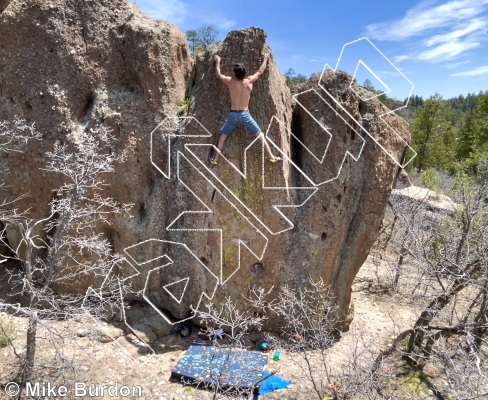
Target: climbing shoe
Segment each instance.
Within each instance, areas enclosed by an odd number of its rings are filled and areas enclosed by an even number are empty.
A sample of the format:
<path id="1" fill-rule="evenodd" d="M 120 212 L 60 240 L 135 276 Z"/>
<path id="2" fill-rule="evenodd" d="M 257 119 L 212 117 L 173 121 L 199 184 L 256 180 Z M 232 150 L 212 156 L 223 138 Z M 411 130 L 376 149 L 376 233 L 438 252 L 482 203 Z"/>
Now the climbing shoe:
<path id="1" fill-rule="evenodd" d="M 218 162 L 214 160 L 214 158 L 213 157 L 209 157 L 208 160 L 208 161 L 210 164 L 215 166 L 218 165 Z"/>
<path id="2" fill-rule="evenodd" d="M 280 157 L 273 157 L 275 158 L 270 158 L 269 161 L 271 163 L 275 163 L 282 160 L 282 158 Z"/>

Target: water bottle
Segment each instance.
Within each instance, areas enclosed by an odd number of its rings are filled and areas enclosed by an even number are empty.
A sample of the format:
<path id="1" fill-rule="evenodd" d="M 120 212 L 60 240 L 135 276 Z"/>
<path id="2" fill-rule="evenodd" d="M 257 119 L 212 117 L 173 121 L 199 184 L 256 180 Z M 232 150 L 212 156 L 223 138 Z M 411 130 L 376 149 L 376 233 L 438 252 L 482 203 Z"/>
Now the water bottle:
<path id="1" fill-rule="evenodd" d="M 277 362 L 278 361 L 280 360 L 280 356 L 281 354 L 280 350 L 276 350 L 273 357 L 273 360 Z"/>

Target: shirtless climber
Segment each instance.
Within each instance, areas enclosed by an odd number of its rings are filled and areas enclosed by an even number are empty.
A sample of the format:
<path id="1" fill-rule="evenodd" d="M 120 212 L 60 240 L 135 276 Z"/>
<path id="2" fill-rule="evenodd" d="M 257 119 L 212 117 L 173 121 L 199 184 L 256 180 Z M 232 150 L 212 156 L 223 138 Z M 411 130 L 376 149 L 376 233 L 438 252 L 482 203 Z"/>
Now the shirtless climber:
<path id="1" fill-rule="evenodd" d="M 227 76 L 222 74 L 220 68 L 220 62 L 221 58 L 217 55 L 215 56 L 216 66 L 216 77 L 228 86 L 231 99 L 231 109 L 227 119 L 221 129 L 222 133 L 217 146 L 218 150 L 213 157 L 209 157 L 209 161 L 212 165 L 216 165 L 220 154 L 228 137 L 238 125 L 243 125 L 251 135 L 257 136 L 263 145 L 269 157 L 269 161 L 273 163 L 280 160 L 280 157 L 275 157 L 271 151 L 269 145 L 264 136 L 260 128 L 250 114 L 248 109 L 253 83 L 264 73 L 270 54 L 266 54 L 262 63 L 258 71 L 245 79 L 246 70 L 242 64 L 235 64 L 233 69 L 234 77 Z"/>

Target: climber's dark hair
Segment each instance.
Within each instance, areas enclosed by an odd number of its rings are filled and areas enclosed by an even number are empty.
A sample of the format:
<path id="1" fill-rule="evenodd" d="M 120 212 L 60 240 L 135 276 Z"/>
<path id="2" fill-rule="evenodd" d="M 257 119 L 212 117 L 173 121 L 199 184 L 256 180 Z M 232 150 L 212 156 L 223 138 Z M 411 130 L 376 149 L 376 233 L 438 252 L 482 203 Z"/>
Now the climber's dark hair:
<path id="1" fill-rule="evenodd" d="M 238 80 L 243 80 L 246 74 L 246 71 L 244 66 L 242 65 L 244 64 L 235 64 L 233 69 L 234 75 Z"/>

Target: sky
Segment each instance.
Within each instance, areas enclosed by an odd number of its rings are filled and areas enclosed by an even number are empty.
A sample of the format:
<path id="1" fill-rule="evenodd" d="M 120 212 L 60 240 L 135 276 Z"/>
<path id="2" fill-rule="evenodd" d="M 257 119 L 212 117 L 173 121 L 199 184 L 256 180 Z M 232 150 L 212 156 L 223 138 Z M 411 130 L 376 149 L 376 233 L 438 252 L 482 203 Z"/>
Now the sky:
<path id="1" fill-rule="evenodd" d="M 368 78 L 375 88 L 401 100 L 412 94 L 428 98 L 437 92 L 445 98 L 488 90 L 488 0 L 406 0 L 396 1 L 378 0 L 356 1 L 324 0 L 304 1 L 250 0 L 238 2 L 215 0 L 135 0 L 136 4 L 148 15 L 174 23 L 184 32 L 207 25 L 214 25 L 219 31 L 218 40 L 223 40 L 229 31 L 250 27 L 258 27 L 267 31 L 267 42 L 276 61 L 284 73 L 293 68 L 296 73 L 307 77 L 326 68 L 342 69 L 356 77 L 360 85 Z"/>

